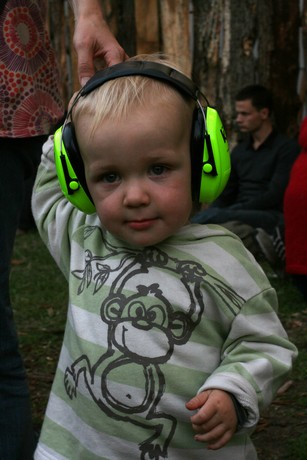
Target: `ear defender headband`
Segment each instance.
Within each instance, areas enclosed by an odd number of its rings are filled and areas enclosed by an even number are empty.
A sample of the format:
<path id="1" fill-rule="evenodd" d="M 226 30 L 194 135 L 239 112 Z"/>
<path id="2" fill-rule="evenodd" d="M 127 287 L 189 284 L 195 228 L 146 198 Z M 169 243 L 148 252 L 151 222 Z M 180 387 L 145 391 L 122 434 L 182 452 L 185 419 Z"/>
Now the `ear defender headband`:
<path id="1" fill-rule="evenodd" d="M 95 212 L 95 207 L 87 187 L 83 162 L 79 149 L 73 125 L 69 120 L 73 108 L 81 97 L 84 97 L 108 81 L 125 76 L 141 75 L 163 81 L 174 87 L 180 92 L 196 101 L 198 107 L 194 110 L 190 145 L 192 180 L 192 197 L 194 201 L 210 203 L 216 199 L 223 190 L 228 180 L 230 172 L 230 160 L 229 149 L 224 128 L 218 113 L 215 109 L 209 106 L 203 107 L 199 100 L 200 91 L 192 80 L 169 66 L 160 63 L 147 61 L 126 61 L 97 72 L 78 93 L 69 111 L 63 126 L 57 130 L 54 136 L 55 163 L 59 180 L 63 193 L 72 204 L 85 213 L 90 214 Z"/>

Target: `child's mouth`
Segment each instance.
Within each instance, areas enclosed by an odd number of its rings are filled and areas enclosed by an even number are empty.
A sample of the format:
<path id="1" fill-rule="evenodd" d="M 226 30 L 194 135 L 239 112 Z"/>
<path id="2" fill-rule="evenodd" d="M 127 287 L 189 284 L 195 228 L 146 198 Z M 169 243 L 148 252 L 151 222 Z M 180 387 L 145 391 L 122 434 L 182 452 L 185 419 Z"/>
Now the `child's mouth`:
<path id="1" fill-rule="evenodd" d="M 127 223 L 130 228 L 134 230 L 146 230 L 153 226 L 153 225 L 156 221 L 156 219 L 143 219 L 145 220 L 140 220 L 128 221 Z"/>

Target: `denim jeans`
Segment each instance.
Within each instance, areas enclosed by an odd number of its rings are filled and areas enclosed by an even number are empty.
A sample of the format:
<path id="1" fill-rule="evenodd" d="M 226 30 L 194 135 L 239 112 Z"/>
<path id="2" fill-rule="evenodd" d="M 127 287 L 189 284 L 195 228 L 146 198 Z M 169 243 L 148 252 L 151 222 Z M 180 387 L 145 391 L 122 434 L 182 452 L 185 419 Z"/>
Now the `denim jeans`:
<path id="1" fill-rule="evenodd" d="M 280 225 L 283 221 L 283 216 L 281 212 L 269 210 L 248 210 L 230 206 L 225 208 L 214 206 L 210 206 L 209 208 L 199 212 L 190 221 L 194 223 L 207 224 L 211 223 L 214 224 L 222 224 L 231 221 L 238 221 L 256 228 L 263 228 L 268 234 L 272 234 L 276 226 Z"/>
<path id="2" fill-rule="evenodd" d="M 36 173 L 45 136 L 37 136 L 39 137 L 16 139 L 1 138 L 0 157 L 0 288 L 0 460 L 32 460 L 35 446 L 35 440 L 32 425 L 29 391 L 23 361 L 19 351 L 18 338 L 14 322 L 14 317 L 10 299 L 9 281 L 11 260 L 15 236 L 23 203 L 24 193 L 24 183 L 27 178 Z M 13 308 L 20 308 L 23 306 L 17 305 Z"/>

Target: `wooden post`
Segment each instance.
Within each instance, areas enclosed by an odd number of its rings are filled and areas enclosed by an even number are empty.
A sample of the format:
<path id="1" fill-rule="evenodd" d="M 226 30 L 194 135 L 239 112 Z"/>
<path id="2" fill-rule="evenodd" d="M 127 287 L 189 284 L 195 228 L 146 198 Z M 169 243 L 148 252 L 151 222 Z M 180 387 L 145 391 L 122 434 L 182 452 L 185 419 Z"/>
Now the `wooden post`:
<path id="1" fill-rule="evenodd" d="M 161 51 L 161 43 L 159 35 L 159 27 L 158 4 L 157 0 L 135 0 L 136 32 L 136 50 L 137 54 L 143 54 L 159 52 Z"/>
<path id="2" fill-rule="evenodd" d="M 162 35 L 163 50 L 187 75 L 191 75 L 191 60 L 190 37 L 190 19 L 189 8 L 190 4 L 189 0 L 160 0 L 161 27 Z"/>

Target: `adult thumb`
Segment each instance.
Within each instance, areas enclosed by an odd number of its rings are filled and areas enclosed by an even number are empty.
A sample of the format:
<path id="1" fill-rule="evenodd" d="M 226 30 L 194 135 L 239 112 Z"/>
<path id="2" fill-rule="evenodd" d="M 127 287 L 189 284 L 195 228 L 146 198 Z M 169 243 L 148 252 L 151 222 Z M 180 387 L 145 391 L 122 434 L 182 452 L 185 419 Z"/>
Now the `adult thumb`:
<path id="1" fill-rule="evenodd" d="M 78 73 L 79 81 L 81 86 L 84 86 L 87 81 L 94 75 L 95 71 L 94 63 L 92 58 L 91 58 L 89 53 L 79 53 L 78 58 Z"/>

